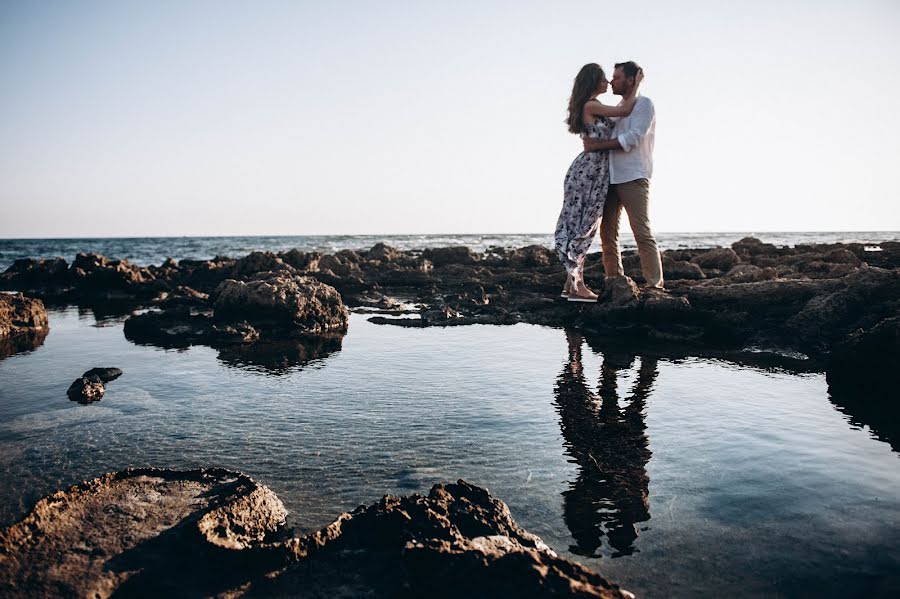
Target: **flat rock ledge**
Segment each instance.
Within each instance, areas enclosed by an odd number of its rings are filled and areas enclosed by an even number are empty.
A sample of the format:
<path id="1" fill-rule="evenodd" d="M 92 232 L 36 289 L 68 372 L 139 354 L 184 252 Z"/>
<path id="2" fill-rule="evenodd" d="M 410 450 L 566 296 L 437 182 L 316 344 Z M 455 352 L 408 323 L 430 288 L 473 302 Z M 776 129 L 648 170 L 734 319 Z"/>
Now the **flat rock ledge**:
<path id="1" fill-rule="evenodd" d="M 3 597 L 68 596 L 192 596 L 415 597 L 504 596 L 527 597 L 634 597 L 583 566 L 560 558 L 537 537 L 523 530 L 513 520 L 506 505 L 483 489 L 465 482 L 435 485 L 427 496 L 384 497 L 378 502 L 341 515 L 325 528 L 305 536 L 293 536 L 284 526 L 287 511 L 273 491 L 243 474 L 222 469 L 180 471 L 146 468 L 110 473 L 43 498 L 22 521 L 0 531 L 0 593 Z"/>

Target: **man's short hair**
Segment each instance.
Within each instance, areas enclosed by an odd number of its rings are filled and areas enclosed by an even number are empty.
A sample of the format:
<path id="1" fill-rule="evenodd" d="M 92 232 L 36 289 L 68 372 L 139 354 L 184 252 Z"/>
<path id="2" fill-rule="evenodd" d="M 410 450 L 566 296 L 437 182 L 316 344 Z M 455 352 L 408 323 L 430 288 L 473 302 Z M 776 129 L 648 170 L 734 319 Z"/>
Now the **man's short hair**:
<path id="1" fill-rule="evenodd" d="M 636 77 L 641 68 L 638 64 L 633 61 L 626 61 L 628 62 L 616 63 L 615 65 L 615 69 L 622 68 L 623 72 L 626 77 Z"/>

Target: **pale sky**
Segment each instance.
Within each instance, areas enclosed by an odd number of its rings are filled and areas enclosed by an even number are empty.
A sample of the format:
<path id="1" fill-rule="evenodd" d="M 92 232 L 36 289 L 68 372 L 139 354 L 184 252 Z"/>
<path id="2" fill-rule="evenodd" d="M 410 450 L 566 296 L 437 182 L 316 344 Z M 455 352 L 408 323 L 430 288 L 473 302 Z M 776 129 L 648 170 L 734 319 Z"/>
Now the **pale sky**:
<path id="1" fill-rule="evenodd" d="M 0 1 L 0 237 L 552 232 L 561 206 L 563 176 L 581 144 L 562 124 L 573 78 L 583 64 L 597 61 L 611 74 L 613 63 L 633 58 L 646 69 L 642 93 L 653 100 L 657 111 L 655 170 L 651 186 L 651 214 L 656 231 L 899 230 L 900 204 L 894 179 L 900 156 L 900 1 L 620 2 L 222 2 L 38 2 Z"/>

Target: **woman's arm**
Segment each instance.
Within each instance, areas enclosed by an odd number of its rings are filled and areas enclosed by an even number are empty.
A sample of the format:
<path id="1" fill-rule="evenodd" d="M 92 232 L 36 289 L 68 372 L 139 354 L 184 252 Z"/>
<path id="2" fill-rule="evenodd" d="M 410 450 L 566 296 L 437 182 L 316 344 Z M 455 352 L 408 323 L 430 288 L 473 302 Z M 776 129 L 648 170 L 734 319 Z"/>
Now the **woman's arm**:
<path id="1" fill-rule="evenodd" d="M 622 103 L 618 106 L 611 106 L 605 105 L 595 100 L 588 101 L 585 106 L 585 112 L 588 117 L 596 117 L 600 116 L 611 117 L 625 117 L 631 114 L 637 101 L 637 95 L 632 95 L 631 97 L 624 99 Z"/>

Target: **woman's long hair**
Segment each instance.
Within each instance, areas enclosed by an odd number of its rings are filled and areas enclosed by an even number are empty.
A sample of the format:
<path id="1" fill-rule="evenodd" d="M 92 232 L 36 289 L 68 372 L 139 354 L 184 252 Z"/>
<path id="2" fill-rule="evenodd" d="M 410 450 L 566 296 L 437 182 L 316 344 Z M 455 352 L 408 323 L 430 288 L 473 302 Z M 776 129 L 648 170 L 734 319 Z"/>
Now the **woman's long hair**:
<path id="1" fill-rule="evenodd" d="M 573 89 L 569 102 L 566 122 L 569 132 L 576 134 L 582 133 L 584 127 L 583 110 L 585 104 L 597 91 L 601 82 L 605 77 L 603 69 L 597 63 L 590 63 L 583 66 L 574 80 Z"/>

